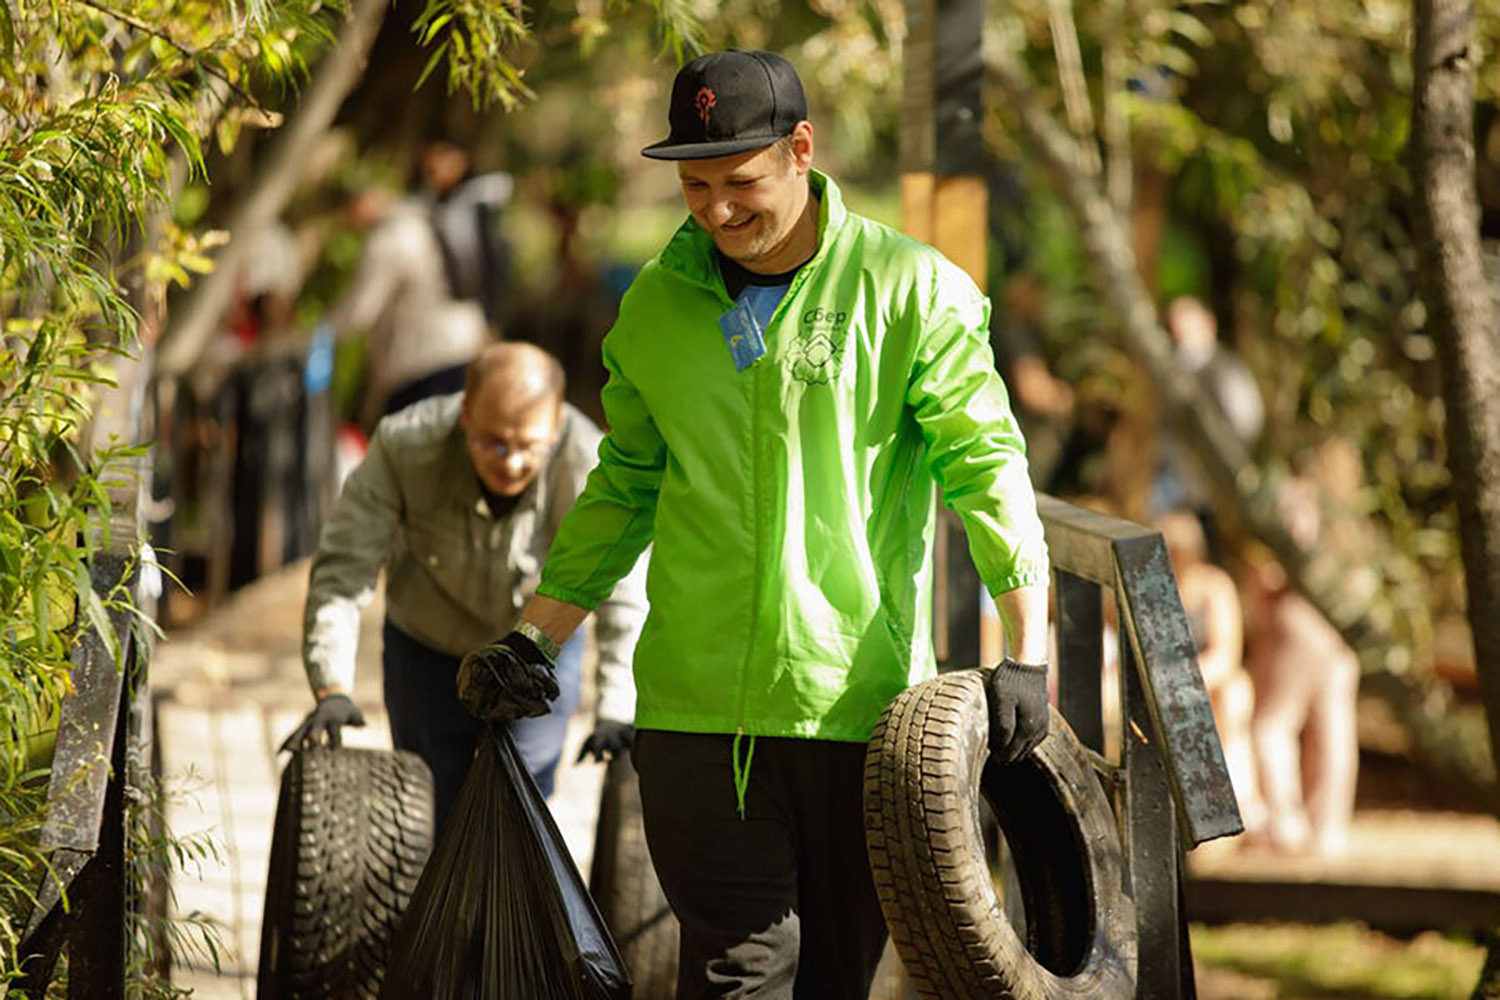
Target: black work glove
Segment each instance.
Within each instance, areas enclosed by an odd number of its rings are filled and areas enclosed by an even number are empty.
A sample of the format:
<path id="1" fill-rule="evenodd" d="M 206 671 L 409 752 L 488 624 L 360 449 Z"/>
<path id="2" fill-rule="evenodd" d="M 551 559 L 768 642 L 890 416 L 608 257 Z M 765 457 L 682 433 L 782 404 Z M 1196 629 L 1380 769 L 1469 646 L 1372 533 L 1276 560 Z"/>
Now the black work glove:
<path id="1" fill-rule="evenodd" d="M 584 742 L 575 762 L 581 762 L 591 754 L 597 762 L 603 762 L 633 748 L 635 730 L 632 724 L 601 718 L 597 720 L 593 733 Z"/>
<path id="2" fill-rule="evenodd" d="M 470 652 L 462 659 L 457 677 L 457 694 L 470 713 L 478 718 L 491 721 L 506 722 L 521 718 L 545 715 L 560 692 L 553 663 L 530 638 L 513 630 L 502 638 Z"/>
<path id="3" fill-rule="evenodd" d="M 281 745 L 280 751 L 292 751 L 305 746 L 313 745 L 326 735 L 328 745 L 338 748 L 341 744 L 340 728 L 345 725 L 362 727 L 366 724 L 363 714 L 347 695 L 333 692 L 320 698 L 315 707 Z"/>
<path id="4" fill-rule="evenodd" d="M 1048 664 L 1025 664 L 1008 657 L 986 674 L 986 690 L 990 722 L 989 747 L 992 758 L 1001 763 L 1013 762 L 1027 755 L 1044 739 L 1048 731 L 1049 705 L 1047 682 Z"/>

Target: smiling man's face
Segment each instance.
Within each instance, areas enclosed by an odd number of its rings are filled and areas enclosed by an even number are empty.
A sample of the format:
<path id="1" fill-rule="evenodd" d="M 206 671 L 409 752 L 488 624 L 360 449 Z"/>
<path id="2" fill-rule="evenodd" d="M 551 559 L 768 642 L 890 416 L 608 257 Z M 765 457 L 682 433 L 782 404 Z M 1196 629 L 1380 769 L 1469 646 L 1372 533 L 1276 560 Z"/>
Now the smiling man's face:
<path id="1" fill-rule="evenodd" d="M 789 270 L 808 260 L 816 246 L 816 221 L 809 213 L 808 172 L 811 166 L 813 146 L 811 125 L 804 121 L 794 129 L 785 144 L 776 144 L 744 153 L 710 159 L 678 161 L 678 171 L 684 199 L 695 220 L 710 234 L 721 252 L 753 272 L 771 274 Z"/>

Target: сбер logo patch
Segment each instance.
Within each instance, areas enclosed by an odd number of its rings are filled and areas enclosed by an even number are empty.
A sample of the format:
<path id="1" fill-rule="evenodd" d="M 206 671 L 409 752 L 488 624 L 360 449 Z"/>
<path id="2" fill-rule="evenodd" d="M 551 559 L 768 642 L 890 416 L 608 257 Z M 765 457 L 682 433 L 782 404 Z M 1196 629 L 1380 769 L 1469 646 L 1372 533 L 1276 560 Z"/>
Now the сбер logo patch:
<path id="1" fill-rule="evenodd" d="M 840 372 L 849 316 L 847 311 L 817 306 L 805 310 L 799 321 L 799 340 L 788 348 L 787 357 L 793 377 L 809 385 L 829 384 Z"/>

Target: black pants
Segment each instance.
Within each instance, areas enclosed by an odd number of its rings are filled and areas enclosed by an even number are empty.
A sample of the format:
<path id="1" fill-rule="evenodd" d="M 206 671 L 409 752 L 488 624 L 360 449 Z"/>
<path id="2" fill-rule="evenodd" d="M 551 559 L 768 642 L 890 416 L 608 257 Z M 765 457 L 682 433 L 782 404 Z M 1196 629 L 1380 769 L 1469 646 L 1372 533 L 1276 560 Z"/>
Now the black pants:
<path id="1" fill-rule="evenodd" d="M 430 648 L 386 621 L 383 627 L 383 691 L 394 747 L 418 753 L 434 774 L 435 828 L 439 829 L 451 809 L 471 765 L 484 723 L 469 714 L 456 695 L 456 678 L 460 658 Z M 550 798 L 569 720 L 579 701 L 583 647 L 581 631 L 563 646 L 556 665 L 560 694 L 547 715 L 512 722 L 510 731 L 524 762 L 544 795 Z"/>
<path id="2" fill-rule="evenodd" d="M 885 944 L 886 930 L 867 864 L 862 807 L 864 744 L 763 737 L 755 741 L 742 820 L 737 812 L 732 736 L 652 731 L 639 732 L 633 756 L 639 775 L 646 835 L 657 875 L 682 927 L 678 1000 L 718 997 L 794 1000 L 866 1000 Z M 742 764 L 751 744 L 747 736 L 740 747 Z"/>

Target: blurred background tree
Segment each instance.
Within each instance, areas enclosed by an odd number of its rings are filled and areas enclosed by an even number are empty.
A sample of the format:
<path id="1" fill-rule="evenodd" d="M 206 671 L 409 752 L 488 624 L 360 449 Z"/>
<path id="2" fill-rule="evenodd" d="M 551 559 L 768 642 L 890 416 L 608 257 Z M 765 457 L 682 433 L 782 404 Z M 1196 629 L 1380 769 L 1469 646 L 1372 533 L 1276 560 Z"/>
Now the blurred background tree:
<path id="1" fill-rule="evenodd" d="M 1500 757 L 1500 543 L 1500 355 L 1495 328 L 1500 256 L 1482 249 L 1474 132 L 1475 22 L 1473 0 L 1414 0 L 1413 99 L 1410 161 L 1414 176 L 1416 229 L 1421 241 L 1419 276 L 1432 336 L 1442 360 L 1446 424 L 1471 627 L 1494 756 Z M 1487 936 L 1488 953 L 1473 994 L 1475 998 L 1500 997 L 1500 925 L 1492 925 Z"/>
<path id="2" fill-rule="evenodd" d="M 1080 6 L 1076 23 L 1063 0 L 1034 0 L 991 10 L 990 62 L 1018 72 L 996 75 L 992 140 L 998 156 L 1014 161 L 1030 200 L 1029 221 L 1043 248 L 1028 263 L 1043 287 L 1048 352 L 1079 390 L 1081 407 L 1148 430 L 1122 458 L 1153 468 L 1153 430 L 1172 392 L 1141 346 L 1154 336 L 1165 357 L 1168 343 L 1152 311 L 1138 317 L 1113 279 L 1086 281 L 1079 266 L 1092 252 L 1079 184 L 1114 211 L 1147 307 L 1190 293 L 1210 303 L 1228 343 L 1254 371 L 1267 411 L 1265 429 L 1243 462 L 1221 469 L 1218 511 L 1233 541 L 1257 535 L 1285 561 L 1298 560 L 1319 604 L 1363 655 L 1367 689 L 1384 697 L 1418 755 L 1460 784 L 1493 797 L 1493 770 L 1477 705 L 1456 709 L 1448 680 L 1475 687 L 1462 618 L 1463 590 L 1436 353 L 1416 284 L 1417 249 L 1407 148 L 1411 103 L 1410 10 L 1401 3 L 1194 4 L 1122 2 Z M 1293 473 L 1321 479 L 1325 520 L 1339 527 L 1301 556 L 1275 534 L 1274 486 Z M 1142 491 L 1097 466 L 1072 486 L 1090 492 L 1114 488 L 1126 512 L 1140 516 Z M 1495 76 L 1480 74 L 1477 115 L 1482 137 L 1493 133 Z M 1485 65 L 1500 10 L 1479 4 L 1476 63 Z M 1484 230 L 1494 231 L 1500 206 L 1493 183 L 1485 188 Z M 1047 155 L 1036 122 L 1058 125 L 1061 153 Z M 1202 456 L 1224 467 L 1226 454 L 1188 428 Z M 1481 157 L 1481 178 L 1495 175 L 1495 160 Z M 1135 329 L 1137 339 L 1099 335 Z"/>

